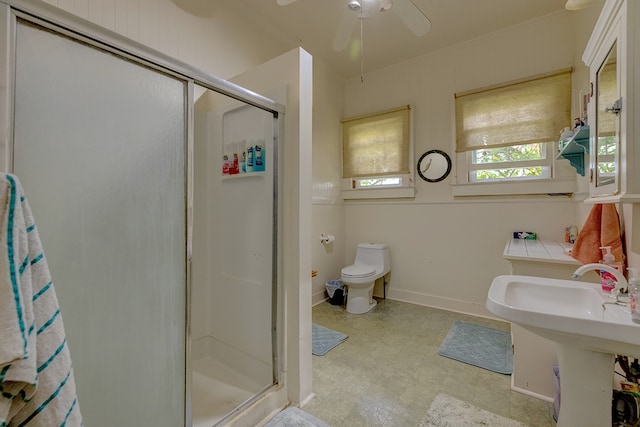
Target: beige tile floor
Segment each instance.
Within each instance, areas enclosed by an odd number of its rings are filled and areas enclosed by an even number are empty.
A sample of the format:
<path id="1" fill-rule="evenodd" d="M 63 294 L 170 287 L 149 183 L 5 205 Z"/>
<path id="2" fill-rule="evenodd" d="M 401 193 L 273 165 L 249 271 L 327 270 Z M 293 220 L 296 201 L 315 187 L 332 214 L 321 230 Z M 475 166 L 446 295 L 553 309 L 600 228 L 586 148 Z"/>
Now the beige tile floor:
<path id="1" fill-rule="evenodd" d="M 437 350 L 455 320 L 471 321 L 498 329 L 509 330 L 509 324 L 502 322 L 389 300 L 382 300 L 373 311 L 364 315 L 351 315 L 339 306 L 333 306 L 325 302 L 313 308 L 312 318 L 314 323 L 348 334 L 349 338 L 323 356 L 313 356 L 313 390 L 316 397 L 302 409 L 334 427 L 381 426 L 417 426 L 437 394 L 444 393 L 496 414 L 519 421 L 531 427 L 553 427 L 552 404 L 510 390 L 510 376 L 499 374 L 439 356 Z"/>

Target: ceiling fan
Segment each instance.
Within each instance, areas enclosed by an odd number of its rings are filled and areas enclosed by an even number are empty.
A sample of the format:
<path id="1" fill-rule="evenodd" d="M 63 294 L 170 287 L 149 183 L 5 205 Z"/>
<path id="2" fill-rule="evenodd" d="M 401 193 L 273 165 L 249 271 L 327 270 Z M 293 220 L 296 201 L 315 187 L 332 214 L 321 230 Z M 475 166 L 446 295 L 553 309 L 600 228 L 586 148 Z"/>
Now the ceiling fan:
<path id="1" fill-rule="evenodd" d="M 431 27 L 431 22 L 424 14 L 411 0 L 350 0 L 347 4 L 337 29 L 333 42 L 333 49 L 336 51 L 343 51 L 348 45 L 355 26 L 359 20 L 362 26 L 362 20 L 370 17 L 371 9 L 376 9 L 375 5 L 377 5 L 377 12 L 383 12 L 392 11 L 400 18 L 413 34 L 417 36 L 421 36 L 427 33 Z M 277 0 L 277 4 L 281 6 L 287 6 L 297 0 Z"/>
<path id="2" fill-rule="evenodd" d="M 583 9 L 588 7 L 592 5 L 593 1 L 594 0 L 567 0 L 565 7 L 567 10 L 574 11 Z"/>

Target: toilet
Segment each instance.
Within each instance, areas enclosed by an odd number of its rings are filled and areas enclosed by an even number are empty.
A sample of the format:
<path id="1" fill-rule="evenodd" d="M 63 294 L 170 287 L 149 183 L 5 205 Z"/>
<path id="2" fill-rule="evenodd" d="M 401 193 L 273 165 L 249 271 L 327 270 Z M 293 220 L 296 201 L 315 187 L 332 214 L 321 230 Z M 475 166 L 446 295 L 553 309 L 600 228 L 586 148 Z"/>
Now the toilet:
<path id="1" fill-rule="evenodd" d="M 373 298 L 373 288 L 377 279 L 387 274 L 390 270 L 390 254 L 386 244 L 376 243 L 360 243 L 357 248 L 354 264 L 343 268 L 341 272 L 341 279 L 347 287 L 347 303 L 346 308 L 347 312 L 354 314 L 363 314 L 368 312 L 376 306 L 377 302 Z"/>

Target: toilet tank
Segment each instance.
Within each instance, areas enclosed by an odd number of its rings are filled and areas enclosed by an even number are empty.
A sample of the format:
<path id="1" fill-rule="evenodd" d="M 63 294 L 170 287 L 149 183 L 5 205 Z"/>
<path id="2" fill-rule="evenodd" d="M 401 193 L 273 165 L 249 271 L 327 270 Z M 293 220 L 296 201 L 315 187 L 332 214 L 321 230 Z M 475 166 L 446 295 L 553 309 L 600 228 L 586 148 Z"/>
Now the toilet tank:
<path id="1" fill-rule="evenodd" d="M 357 248 L 355 264 L 364 264 L 376 266 L 376 274 L 387 274 L 390 270 L 390 255 L 388 247 L 386 244 L 378 243 L 360 243 Z"/>

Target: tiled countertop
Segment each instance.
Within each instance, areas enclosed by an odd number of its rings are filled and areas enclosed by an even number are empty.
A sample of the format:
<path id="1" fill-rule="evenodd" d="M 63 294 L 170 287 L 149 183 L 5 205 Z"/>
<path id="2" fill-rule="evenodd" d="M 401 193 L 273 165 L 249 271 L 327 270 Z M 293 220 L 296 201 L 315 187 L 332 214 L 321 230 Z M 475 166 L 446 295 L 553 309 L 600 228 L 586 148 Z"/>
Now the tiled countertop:
<path id="1" fill-rule="evenodd" d="M 566 254 L 565 250 L 571 249 L 572 245 L 566 242 L 562 242 L 538 240 L 516 239 L 511 239 L 506 243 L 503 255 L 505 259 L 514 260 L 520 260 L 538 262 L 548 262 L 561 264 L 580 265 L 578 261 Z"/>

